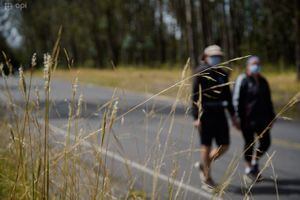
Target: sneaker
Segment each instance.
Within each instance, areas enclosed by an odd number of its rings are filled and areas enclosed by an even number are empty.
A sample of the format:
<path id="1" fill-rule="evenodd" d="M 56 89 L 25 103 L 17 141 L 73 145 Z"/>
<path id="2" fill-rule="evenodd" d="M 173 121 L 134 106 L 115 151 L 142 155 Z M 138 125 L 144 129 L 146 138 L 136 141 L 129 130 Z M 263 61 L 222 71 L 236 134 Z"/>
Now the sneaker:
<path id="1" fill-rule="evenodd" d="M 249 173 L 245 173 L 245 176 L 252 182 L 254 182 L 256 180 L 257 176 L 257 174 L 250 171 Z"/>
<path id="2" fill-rule="evenodd" d="M 207 190 L 205 191 L 213 192 L 215 190 L 216 186 L 216 185 L 212 178 L 208 178 L 208 179 L 202 181 L 202 189 Z"/>
<path id="3" fill-rule="evenodd" d="M 199 174 L 201 181 L 205 180 L 204 170 L 203 166 L 200 162 L 196 162 L 194 165 L 195 168 L 199 170 Z"/>
<path id="4" fill-rule="evenodd" d="M 253 175 L 254 179 L 255 180 L 258 182 L 262 181 L 262 176 L 261 176 L 258 164 L 254 164 L 254 166 L 253 164 L 250 172 L 252 177 Z"/>
<path id="5" fill-rule="evenodd" d="M 259 169 L 258 164 L 255 164 L 251 166 L 251 172 L 254 174 L 258 174 L 259 173 Z"/>
<path id="6" fill-rule="evenodd" d="M 259 172 L 258 168 L 253 168 L 255 169 L 251 169 L 248 173 L 245 173 L 244 178 L 244 182 L 247 187 L 261 181 L 262 178 L 261 177 L 259 174 Z"/>
<path id="7" fill-rule="evenodd" d="M 255 182 L 255 178 L 249 173 L 245 173 L 243 176 L 243 184 L 244 182 L 243 186 L 245 186 L 247 188 L 251 187 Z"/>

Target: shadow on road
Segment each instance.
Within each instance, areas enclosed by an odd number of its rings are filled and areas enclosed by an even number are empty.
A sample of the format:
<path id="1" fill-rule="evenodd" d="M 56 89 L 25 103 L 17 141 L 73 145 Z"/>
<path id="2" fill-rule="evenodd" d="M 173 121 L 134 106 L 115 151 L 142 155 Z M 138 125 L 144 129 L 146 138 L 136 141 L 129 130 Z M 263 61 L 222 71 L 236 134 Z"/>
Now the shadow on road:
<path id="1" fill-rule="evenodd" d="M 93 103 L 84 102 L 81 117 L 83 118 L 87 118 L 91 119 L 95 118 L 99 118 L 98 116 L 105 110 L 106 106 L 110 99 L 102 99 L 97 102 L 97 104 Z M 67 119 L 69 116 L 69 106 L 70 100 L 57 100 L 55 101 L 51 101 L 50 119 Z M 161 103 L 153 102 L 149 102 L 132 111 L 133 112 L 143 114 L 143 110 L 153 113 L 157 114 L 168 115 L 172 109 L 172 105 L 168 104 L 165 105 Z M 125 113 L 132 108 L 138 104 L 126 103 L 119 103 L 119 108 L 118 113 L 120 114 Z M 176 115 L 186 115 L 187 111 L 185 107 L 180 105 L 176 107 Z M 39 105 L 41 109 L 45 108 L 45 101 L 39 101 Z M 24 102 L 15 102 L 16 105 L 24 106 Z M 75 103 L 76 104 L 78 100 L 76 98 Z"/>
<path id="2" fill-rule="evenodd" d="M 278 179 L 277 182 L 279 196 L 282 195 L 287 195 L 300 194 L 300 178 L 296 179 Z M 272 179 L 265 179 L 262 183 L 258 183 L 252 187 L 251 192 L 250 190 L 251 195 L 266 195 L 271 194 L 276 195 L 276 188 L 274 184 L 274 180 Z M 242 186 L 231 185 L 229 189 L 229 191 L 235 193 L 235 194 L 244 195 L 247 191 L 247 189 L 242 187 Z"/>

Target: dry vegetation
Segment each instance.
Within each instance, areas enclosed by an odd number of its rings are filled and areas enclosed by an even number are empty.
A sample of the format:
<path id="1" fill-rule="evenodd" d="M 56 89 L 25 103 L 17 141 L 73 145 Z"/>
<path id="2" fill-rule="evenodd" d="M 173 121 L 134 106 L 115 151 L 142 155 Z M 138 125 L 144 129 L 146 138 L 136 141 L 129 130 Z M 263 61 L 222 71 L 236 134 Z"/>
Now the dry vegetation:
<path id="1" fill-rule="evenodd" d="M 162 144 L 159 138 L 161 133 L 158 131 L 156 140 L 153 145 L 155 152 L 154 163 L 151 164 L 155 172 L 150 188 L 151 192 L 137 191 L 133 187 L 136 177 L 131 171 L 132 166 L 124 162 L 128 174 L 124 175 L 128 180 L 121 185 L 114 177 L 112 172 L 107 164 L 107 146 L 113 140 L 122 150 L 122 142 L 114 134 L 112 130 L 115 123 L 123 118 L 127 113 L 117 116 L 118 102 L 114 97 L 103 107 L 101 119 L 97 130 L 91 132 L 83 133 L 79 128 L 78 123 L 81 117 L 82 97 L 77 94 L 78 78 L 72 79 L 72 90 L 69 102 L 69 112 L 66 132 L 62 133 L 51 125 L 49 119 L 50 111 L 50 82 L 56 80 L 52 77 L 56 67 L 58 50 L 57 45 L 51 56 L 46 54 L 44 58 L 43 76 L 44 80 L 43 97 L 33 90 L 34 86 L 31 83 L 33 70 L 37 64 L 33 55 L 31 70 L 26 76 L 21 68 L 19 72 L 19 89 L 23 97 L 23 103 L 15 102 L 9 87 L 8 78 L 3 74 L 6 102 L 5 107 L 7 115 L 2 121 L 0 135 L 8 141 L 2 146 L 0 167 L 7 166 L 7 169 L 0 172 L 1 177 L 0 184 L 3 198 L 17 199 L 144 199 L 148 197 L 152 199 L 162 198 L 175 199 L 180 198 L 180 190 L 175 187 L 173 178 L 180 180 L 184 177 L 177 177 L 178 166 L 174 165 L 170 175 L 169 193 L 162 196 L 158 191 L 157 178 L 166 158 L 166 152 L 169 147 L 169 141 L 172 135 L 172 129 L 173 123 L 171 123 L 166 136 L 166 142 Z M 175 109 L 179 98 L 185 94 L 188 89 L 188 84 L 191 77 L 188 72 L 188 63 L 181 73 L 177 70 L 172 71 L 150 70 L 123 69 L 98 71 L 84 68 L 78 75 L 80 80 L 109 86 L 130 88 L 134 90 L 145 91 L 145 87 L 149 87 L 148 91 L 156 94 L 149 98 L 150 99 L 172 88 L 176 88 L 176 100 L 166 120 L 174 120 Z M 231 182 L 231 177 L 235 174 L 238 162 L 242 157 L 242 153 L 234 158 L 226 170 L 223 180 L 213 196 L 222 196 Z M 298 102 L 300 97 L 298 93 L 279 113 L 278 117 Z M 69 76 L 67 71 L 56 71 L 55 75 L 59 78 L 72 77 L 76 71 L 71 71 Z M 264 167 L 271 165 L 272 154 Z M 178 163 L 179 157 L 173 157 L 172 163 Z M 44 108 L 40 106 L 41 97 L 45 103 Z M 154 79 L 158 84 L 151 88 Z M 251 186 L 245 195 L 247 199 Z M 191 152 L 196 151 L 191 144 Z M 111 82 L 107 82 L 115 79 L 120 81 Z M 147 100 L 138 105 L 143 105 Z M 133 107 L 130 112 L 138 107 Z M 125 156 L 127 152 L 122 152 Z"/>

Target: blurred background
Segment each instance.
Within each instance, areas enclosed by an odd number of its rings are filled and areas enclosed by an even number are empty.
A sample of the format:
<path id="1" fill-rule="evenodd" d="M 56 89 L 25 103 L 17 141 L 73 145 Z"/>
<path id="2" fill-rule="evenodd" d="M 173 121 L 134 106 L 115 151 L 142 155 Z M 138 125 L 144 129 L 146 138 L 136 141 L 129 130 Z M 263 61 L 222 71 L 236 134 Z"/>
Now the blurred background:
<path id="1" fill-rule="evenodd" d="M 0 48 L 6 52 L 14 63 L 27 63 L 34 51 L 41 54 L 50 51 L 56 39 L 59 26 L 63 27 L 61 47 L 67 49 L 70 55 L 78 66 L 103 68 L 111 66 L 112 61 L 115 65 L 122 64 L 145 65 L 154 67 L 160 64 L 173 64 L 184 63 L 189 56 L 193 64 L 197 64 L 198 58 L 205 46 L 212 44 L 217 44 L 223 47 L 226 54 L 225 58 L 229 59 L 250 54 L 257 54 L 267 63 L 272 64 L 274 68 L 289 68 L 299 66 L 300 44 L 299 14 L 300 10 L 299 0 L 170 0 L 90 0 L 86 1 L 78 0 L 49 0 L 16 1 L 2 0 L 0 12 Z"/>
<path id="2" fill-rule="evenodd" d="M 163 195 L 177 198 L 187 177 L 192 187 L 198 188 L 200 181 L 193 168 L 193 162 L 199 159 L 198 148 L 194 149 L 194 142 L 199 143 L 193 134 L 197 132 L 192 125 L 192 119 L 186 116 L 191 100 L 191 75 L 206 46 L 216 44 L 223 48 L 225 61 L 236 58 L 245 58 L 229 64 L 232 69 L 229 82 L 231 87 L 239 74 L 245 71 L 246 55 L 258 55 L 262 61 L 262 74 L 268 80 L 276 113 L 281 113 L 272 130 L 272 151 L 265 166 L 270 165 L 268 175 L 271 179 L 253 191 L 262 199 L 275 199 L 275 191 L 283 195 L 285 199 L 300 199 L 300 171 L 294 169 L 299 168 L 300 134 L 300 0 L 0 0 L 0 69 L 4 63 L 5 73 L 9 72 L 10 61 L 16 74 L 7 78 L 0 76 L 0 199 L 19 199 L 37 195 L 35 199 L 45 199 L 49 185 L 60 199 L 70 196 L 70 199 L 89 199 L 78 197 L 85 194 L 85 186 L 88 195 L 93 195 L 93 199 L 105 199 L 104 194 L 118 192 L 118 185 L 124 185 L 126 195 L 141 191 L 132 184 L 141 183 L 143 196 L 149 190 L 152 194 L 152 199 L 156 199 L 156 189 L 161 185 L 157 178 L 166 181 L 166 190 L 162 190 Z M 241 134 L 233 128 L 232 141 L 233 147 L 217 167 L 218 180 L 224 180 L 225 189 L 232 179 L 234 184 L 223 194 L 240 195 L 235 199 L 241 199 L 242 168 L 238 161 L 242 146 Z M 49 70 L 49 62 L 43 63 L 44 53 L 51 53 L 57 38 L 60 38 L 57 69 Z M 115 153 L 110 153 L 112 168 L 106 164 L 107 151 L 102 150 L 102 146 Z M 27 70 L 31 65 L 34 52 L 37 56 L 37 66 L 32 70 Z M 173 183 L 165 174 L 177 180 L 179 187 L 173 191 Z M 151 179 L 151 183 L 144 182 L 144 174 L 150 174 Z M 125 178 L 124 183 L 118 184 L 115 175 Z M 51 71 L 51 82 L 42 78 L 45 72 L 46 76 Z M 191 68 L 183 69 L 189 57 L 191 62 Z M 134 167 L 131 161 L 142 163 L 141 167 Z M 236 175 L 236 180 L 229 177 L 231 169 Z M 115 155 L 119 156 L 119 164 L 114 165 Z M 85 141 L 92 144 L 90 152 L 90 146 L 82 146 Z M 139 181 L 137 171 L 141 172 L 143 180 Z M 59 129 L 46 130 L 51 125 Z M 105 152 L 105 162 L 99 156 Z M 164 178 L 157 177 L 160 172 Z M 31 135 L 34 142 L 31 147 Z M 276 158 L 271 160 L 276 151 Z M 272 162 L 276 168 L 276 175 Z M 125 168 L 118 168 L 124 164 Z"/>

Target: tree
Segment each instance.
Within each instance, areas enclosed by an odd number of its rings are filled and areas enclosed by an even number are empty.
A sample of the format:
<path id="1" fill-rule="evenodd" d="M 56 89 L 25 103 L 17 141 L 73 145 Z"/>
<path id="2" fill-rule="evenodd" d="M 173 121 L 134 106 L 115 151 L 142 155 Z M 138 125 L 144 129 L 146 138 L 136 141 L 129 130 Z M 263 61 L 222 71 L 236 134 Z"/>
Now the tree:
<path id="1" fill-rule="evenodd" d="M 191 1 L 189 0 L 185 0 L 185 7 L 186 19 L 187 37 L 188 41 L 189 55 L 192 67 L 195 67 L 196 63 L 196 59 L 194 47 L 194 39 L 192 23 L 192 14 Z"/>
<path id="2" fill-rule="evenodd" d="M 292 4 L 288 1 L 274 0 L 176 0 L 169 1 L 163 0 L 91 0 L 84 3 L 80 0 L 55 0 L 51 1 L 43 0 L 32 0 L 29 6 L 21 12 L 20 30 L 24 39 L 24 44 L 21 49 L 26 55 L 20 57 L 30 57 L 34 51 L 40 55 L 51 50 L 59 27 L 62 25 L 63 31 L 61 47 L 67 49 L 71 57 L 75 59 L 75 63 L 81 66 L 107 67 L 111 65 L 111 60 L 115 63 L 142 64 L 152 65 L 159 63 L 185 62 L 187 56 L 191 58 L 192 65 L 196 66 L 198 53 L 206 46 L 215 43 L 223 47 L 228 57 L 236 57 L 251 54 L 258 54 L 264 61 L 276 64 L 283 62 L 282 66 L 294 64 L 295 59 L 299 67 L 299 0 Z"/>
<path id="3" fill-rule="evenodd" d="M 300 80 L 300 36 L 299 38 L 300 34 L 300 2 L 299 0 L 295 0 L 295 8 L 294 6 L 295 12 L 295 34 L 296 38 L 295 45 L 295 53 L 297 72 L 297 78 L 299 82 Z"/>
<path id="4" fill-rule="evenodd" d="M 210 13 L 209 2 L 206 0 L 201 0 L 201 17 L 203 36 L 203 42 L 204 46 L 208 46 L 208 45 L 212 44 L 212 33 L 211 28 Z"/>
<path id="5" fill-rule="evenodd" d="M 157 0 L 158 7 L 159 13 L 159 22 L 158 29 L 159 45 L 160 49 L 159 47 L 160 62 L 162 63 L 165 63 L 166 61 L 166 46 L 164 25 L 164 13 L 163 9 L 164 3 L 163 5 L 163 0 Z"/>

